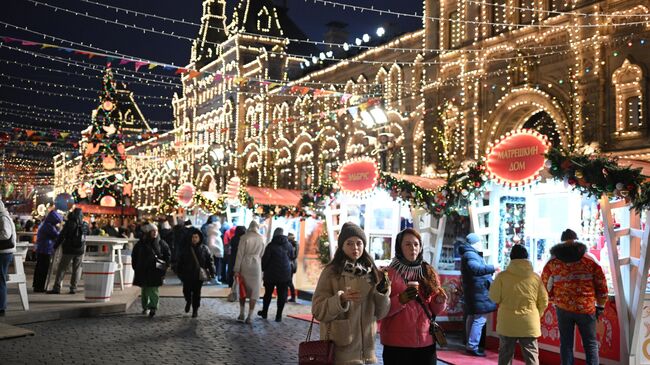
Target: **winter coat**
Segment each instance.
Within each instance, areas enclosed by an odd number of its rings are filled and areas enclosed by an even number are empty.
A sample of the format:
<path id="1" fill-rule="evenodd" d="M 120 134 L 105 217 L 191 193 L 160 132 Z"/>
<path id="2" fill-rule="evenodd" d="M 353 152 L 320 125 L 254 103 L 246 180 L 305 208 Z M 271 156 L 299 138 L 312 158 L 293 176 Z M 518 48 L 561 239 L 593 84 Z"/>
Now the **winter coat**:
<path id="1" fill-rule="evenodd" d="M 497 333 L 502 336 L 513 337 L 541 337 L 540 319 L 548 305 L 548 296 L 540 277 L 534 273 L 531 262 L 526 259 L 512 259 L 506 270 L 497 275 L 489 290 L 489 298 L 499 305 L 497 317 Z"/>
<path id="2" fill-rule="evenodd" d="M 9 240 L 8 246 L 12 246 L 0 250 L 0 254 L 12 253 L 16 252 L 16 245 L 17 241 L 16 230 L 14 223 L 9 215 L 9 214 L 3 203 L 0 200 L 0 240 Z"/>
<path id="3" fill-rule="evenodd" d="M 405 304 L 401 304 L 399 300 L 399 295 L 407 289 L 406 282 L 395 269 L 389 267 L 388 272 L 391 283 L 390 305 L 390 309 L 386 317 L 381 320 L 381 328 L 380 333 L 381 339 L 381 343 L 386 346 L 390 346 L 412 348 L 418 348 L 430 346 L 434 344 L 433 338 L 429 331 L 429 318 L 420 305 L 416 300 L 412 300 Z M 446 304 L 444 296 L 437 294 L 433 294 L 423 300 L 424 306 L 428 308 L 429 314 L 436 315 L 445 309 Z M 423 293 L 420 289 L 418 297 L 423 298 Z"/>
<path id="4" fill-rule="evenodd" d="M 173 245 L 174 241 L 173 230 L 171 229 L 160 229 L 159 233 L 160 237 L 161 240 L 165 241 L 168 245 L 170 249 L 170 251 L 173 251 Z"/>
<path id="5" fill-rule="evenodd" d="M 297 260 L 299 252 L 299 245 L 295 239 L 293 240 L 288 240 L 291 245 L 293 249 L 293 256 L 291 262 L 291 271 L 294 275 L 295 274 L 297 270 Z"/>
<path id="6" fill-rule="evenodd" d="M 240 239 L 234 268 L 234 272 L 239 274 L 243 277 L 248 297 L 253 298 L 259 298 L 262 277 L 261 272 L 261 259 L 263 255 L 265 246 L 263 236 L 254 229 L 249 228 L 246 233 Z"/>
<path id="7" fill-rule="evenodd" d="M 66 255 L 83 255 L 85 251 L 85 238 L 86 234 L 84 231 L 84 223 L 82 219 L 81 210 L 74 209 L 69 215 L 61 231 L 55 244 L 55 250 L 60 244 L 62 247 L 62 253 Z"/>
<path id="8" fill-rule="evenodd" d="M 495 271 L 494 265 L 486 265 L 484 260 L 477 250 L 470 245 L 466 243 L 458 247 L 461 255 L 461 276 L 464 295 L 464 310 L 467 315 L 490 313 L 496 310 L 496 304 L 489 299 L 488 293 L 492 280 L 492 275 Z"/>
<path id="9" fill-rule="evenodd" d="M 356 276 L 346 272 L 338 274 L 332 266 L 327 266 L 321 273 L 312 300 L 312 312 L 315 318 L 321 322 L 320 329 L 320 339 L 332 339 L 335 343 L 335 365 L 371 364 L 377 362 L 375 350 L 376 321 L 385 317 L 390 308 L 390 287 L 386 294 L 379 293 L 367 277 Z M 351 286 L 359 290 L 362 298 L 359 303 L 346 302 L 343 306 L 340 298 L 347 286 Z"/>
<path id="10" fill-rule="evenodd" d="M 220 224 L 215 222 L 208 225 L 206 229 L 207 232 L 206 241 L 212 255 L 218 258 L 222 258 L 224 255 L 224 249 L 223 242 L 220 236 Z"/>
<path id="11" fill-rule="evenodd" d="M 132 259 L 132 265 L 135 272 L 134 277 L 133 284 L 142 287 L 155 287 L 162 286 L 166 271 L 156 268 L 156 256 L 169 264 L 171 258 L 171 254 L 167 243 L 158 237 L 152 240 L 148 238 L 141 238 L 134 247 L 131 255 Z"/>
<path id="12" fill-rule="evenodd" d="M 36 249 L 36 253 L 52 255 L 54 252 L 54 245 L 59 235 L 59 232 L 55 226 L 62 222 L 62 218 L 55 209 L 48 213 L 48 215 L 40 226 L 37 232 Z"/>
<path id="13" fill-rule="evenodd" d="M 192 281 L 199 280 L 199 268 L 196 264 L 197 259 L 201 268 L 205 269 L 209 277 L 215 277 L 215 269 L 212 257 L 207 246 L 202 243 L 197 244 L 196 246 L 188 244 L 180 256 L 177 265 L 177 273 L 179 278 L 183 281 Z M 196 254 L 196 260 L 193 258 Z M 194 250 L 194 255 L 192 253 Z"/>
<path id="14" fill-rule="evenodd" d="M 293 257 L 293 249 L 286 236 L 278 235 L 273 237 L 272 241 L 266 246 L 262 259 L 263 280 L 265 283 L 276 284 L 288 283 L 291 279 L 291 260 Z"/>
<path id="15" fill-rule="evenodd" d="M 594 314 L 596 304 L 604 307 L 608 296 L 608 289 L 604 272 L 594 257 L 586 253 L 587 249 L 585 245 L 579 242 L 558 244 L 550 250 L 552 257 L 545 266 L 542 273 L 542 281 L 549 294 L 550 301 L 563 310 L 575 313 L 588 314 Z"/>

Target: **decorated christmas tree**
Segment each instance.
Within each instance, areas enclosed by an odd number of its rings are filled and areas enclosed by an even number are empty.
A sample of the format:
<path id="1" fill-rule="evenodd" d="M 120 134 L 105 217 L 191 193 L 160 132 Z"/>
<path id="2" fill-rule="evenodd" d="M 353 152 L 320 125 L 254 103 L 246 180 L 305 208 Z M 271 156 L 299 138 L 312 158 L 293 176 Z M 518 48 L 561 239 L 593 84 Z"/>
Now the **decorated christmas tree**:
<path id="1" fill-rule="evenodd" d="M 126 90 L 118 90 L 111 68 L 107 68 L 104 74 L 99 106 L 92 111 L 92 125 L 84 131 L 84 140 L 81 146 L 82 157 L 81 176 L 81 183 L 76 193 L 77 200 L 110 207 L 122 205 L 130 206 L 128 197 L 131 193 L 131 175 L 127 168 L 127 160 L 126 147 L 130 140 L 145 128 L 149 128 L 134 102 L 132 93 Z"/>

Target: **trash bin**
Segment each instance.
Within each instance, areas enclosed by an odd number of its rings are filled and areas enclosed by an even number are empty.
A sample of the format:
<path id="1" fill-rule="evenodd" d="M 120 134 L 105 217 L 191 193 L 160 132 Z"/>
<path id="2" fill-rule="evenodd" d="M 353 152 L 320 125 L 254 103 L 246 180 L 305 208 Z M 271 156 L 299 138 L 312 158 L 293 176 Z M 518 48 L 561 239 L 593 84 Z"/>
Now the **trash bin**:
<path id="1" fill-rule="evenodd" d="M 131 287 L 133 282 L 134 275 L 134 271 L 132 266 L 131 255 L 129 254 L 127 255 L 122 255 L 123 270 L 124 284 L 125 287 Z M 120 276 L 115 274 L 115 286 L 120 286 Z"/>
<path id="2" fill-rule="evenodd" d="M 115 271 L 117 267 L 117 264 L 113 262 L 106 262 L 84 261 L 83 266 L 84 286 L 85 300 L 88 302 L 106 302 L 110 301 L 113 289 Z"/>

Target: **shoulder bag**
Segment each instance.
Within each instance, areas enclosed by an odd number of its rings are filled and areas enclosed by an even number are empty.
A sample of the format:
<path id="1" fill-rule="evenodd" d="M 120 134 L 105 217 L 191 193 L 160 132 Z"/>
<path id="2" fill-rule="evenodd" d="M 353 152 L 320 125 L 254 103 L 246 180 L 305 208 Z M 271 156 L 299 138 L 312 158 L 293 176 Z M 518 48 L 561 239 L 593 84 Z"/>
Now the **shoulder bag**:
<path id="1" fill-rule="evenodd" d="M 188 247 L 191 252 L 195 262 L 199 270 L 199 280 L 204 282 L 209 280 L 209 278 L 206 270 L 202 267 L 201 266 L 194 250 L 192 247 Z"/>
<path id="2" fill-rule="evenodd" d="M 434 342 L 441 346 L 447 346 L 447 341 L 446 336 L 443 329 L 439 326 L 435 320 L 435 315 L 431 314 L 426 307 L 420 297 L 416 299 L 424 311 L 425 315 L 429 318 L 430 325 L 429 332 L 432 336 L 434 340 Z"/>
<path id="3" fill-rule="evenodd" d="M 299 343 L 299 365 L 333 365 L 335 361 L 335 346 L 333 341 L 329 339 L 329 326 L 328 329 L 328 340 L 310 341 L 314 322 L 314 318 L 313 315 L 307 334 L 306 341 Z"/>

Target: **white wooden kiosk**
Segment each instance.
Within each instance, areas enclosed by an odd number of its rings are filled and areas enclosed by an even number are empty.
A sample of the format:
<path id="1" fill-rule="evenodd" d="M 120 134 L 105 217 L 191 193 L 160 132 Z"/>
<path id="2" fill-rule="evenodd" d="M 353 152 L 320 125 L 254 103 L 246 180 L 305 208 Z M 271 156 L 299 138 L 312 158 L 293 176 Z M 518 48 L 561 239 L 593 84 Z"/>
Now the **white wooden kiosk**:
<path id="1" fill-rule="evenodd" d="M 90 235 L 86 237 L 86 247 L 97 247 L 97 252 L 86 252 L 85 260 L 99 262 L 104 261 L 116 263 L 116 268 L 115 270 L 118 274 L 120 278 L 120 286 L 121 290 L 124 290 L 124 278 L 122 256 L 121 251 L 128 243 L 128 239 L 124 238 L 120 238 Z M 102 246 L 108 246 L 108 252 L 104 254 L 101 250 Z"/>
<path id="2" fill-rule="evenodd" d="M 7 285 L 14 284 L 18 285 L 21 302 L 24 310 L 29 310 L 29 303 L 26 282 L 26 277 L 23 265 L 29 248 L 33 246 L 30 242 L 18 242 L 16 245 L 16 250 L 13 261 L 15 273 L 9 274 Z"/>

